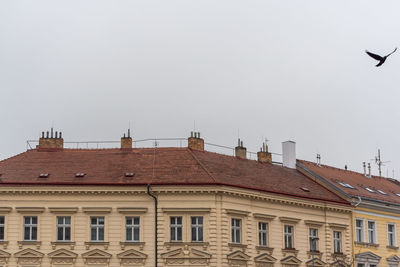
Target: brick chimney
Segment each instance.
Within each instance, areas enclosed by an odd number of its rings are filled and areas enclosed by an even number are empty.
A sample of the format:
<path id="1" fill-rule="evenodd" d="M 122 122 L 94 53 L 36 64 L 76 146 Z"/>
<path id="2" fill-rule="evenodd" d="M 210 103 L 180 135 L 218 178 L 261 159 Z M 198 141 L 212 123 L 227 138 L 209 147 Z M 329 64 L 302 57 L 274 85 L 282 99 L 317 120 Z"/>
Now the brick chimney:
<path id="1" fill-rule="evenodd" d="M 268 152 L 268 147 L 264 142 L 263 145 L 260 150 L 257 154 L 258 161 L 261 163 L 272 163 L 272 157 L 271 153 Z"/>
<path id="2" fill-rule="evenodd" d="M 200 139 L 200 132 L 191 132 L 191 136 L 188 139 L 188 148 L 195 150 L 204 151 L 204 141 L 201 137 Z"/>
<path id="3" fill-rule="evenodd" d="M 132 139 L 130 135 L 130 129 L 128 129 L 128 133 L 126 137 L 125 133 L 123 137 L 121 137 L 121 149 L 125 150 L 129 150 L 132 149 Z"/>
<path id="4" fill-rule="evenodd" d="M 247 157 L 247 150 L 244 146 L 243 148 L 243 140 L 242 142 L 239 138 L 238 140 L 238 145 L 239 146 L 235 147 L 235 156 L 242 159 L 246 159 Z"/>
<path id="5" fill-rule="evenodd" d="M 62 150 L 63 148 L 63 141 L 62 134 L 61 132 L 53 131 L 53 128 L 51 128 L 50 134 L 48 130 L 45 135 L 45 132 L 42 132 L 42 136 L 39 140 L 39 144 L 37 147 L 38 150 L 53 151 Z"/>

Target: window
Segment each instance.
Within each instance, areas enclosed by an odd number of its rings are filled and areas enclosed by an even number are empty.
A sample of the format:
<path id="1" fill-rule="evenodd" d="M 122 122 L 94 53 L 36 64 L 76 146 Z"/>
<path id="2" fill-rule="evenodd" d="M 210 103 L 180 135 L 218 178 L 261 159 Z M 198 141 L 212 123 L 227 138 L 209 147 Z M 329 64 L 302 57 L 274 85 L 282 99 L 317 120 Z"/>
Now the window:
<path id="1" fill-rule="evenodd" d="M 263 222 L 259 222 L 258 224 L 259 236 L 259 246 L 267 247 L 268 245 L 268 224 Z"/>
<path id="2" fill-rule="evenodd" d="M 232 218 L 231 224 L 232 238 L 232 243 L 241 243 L 241 219 L 236 219 Z"/>
<path id="3" fill-rule="evenodd" d="M 370 188 L 366 187 L 365 189 L 370 192 L 373 193 L 375 193 L 375 191 Z"/>
<path id="4" fill-rule="evenodd" d="M 182 241 L 182 217 L 170 217 L 170 240 L 173 241 Z"/>
<path id="5" fill-rule="evenodd" d="M 104 240 L 104 232 L 105 218 L 103 217 L 91 217 L 91 241 L 96 242 L 103 242 Z"/>
<path id="6" fill-rule="evenodd" d="M 356 233 L 356 242 L 364 242 L 364 220 L 360 219 L 356 219 L 356 223 L 355 227 Z"/>
<path id="7" fill-rule="evenodd" d="M 378 192 L 384 195 L 387 195 L 387 193 L 381 190 L 377 190 Z"/>
<path id="8" fill-rule="evenodd" d="M 191 241 L 194 242 L 203 242 L 203 217 L 201 216 L 197 216 L 199 217 L 191 217 Z"/>
<path id="9" fill-rule="evenodd" d="M 389 224 L 387 225 L 388 237 L 388 245 L 392 247 L 395 247 L 396 245 L 396 229 L 395 224 Z"/>
<path id="10" fill-rule="evenodd" d="M 338 181 L 338 183 L 342 186 L 348 188 L 353 189 L 355 188 L 351 185 L 347 183 L 341 182 Z"/>
<path id="11" fill-rule="evenodd" d="M 0 241 L 3 241 L 5 237 L 4 238 L 5 228 L 5 218 L 4 216 L 0 216 Z"/>
<path id="12" fill-rule="evenodd" d="M 318 238 L 318 229 L 312 228 L 310 228 L 309 231 L 309 239 L 310 247 L 310 251 L 318 251 L 318 240 L 315 240 L 315 238 Z"/>
<path id="13" fill-rule="evenodd" d="M 357 267 L 365 267 L 365 264 L 361 263 L 357 263 Z"/>
<path id="14" fill-rule="evenodd" d="M 376 225 L 375 221 L 369 221 L 367 222 L 368 228 L 368 242 L 371 243 L 376 243 Z"/>
<path id="15" fill-rule="evenodd" d="M 60 216 L 58 217 L 57 218 L 57 241 L 70 241 L 71 239 L 71 217 L 69 216 Z"/>
<path id="16" fill-rule="evenodd" d="M 27 241 L 36 241 L 37 239 L 37 231 L 38 223 L 37 225 L 38 220 L 37 216 L 25 216 L 24 219 L 24 240 Z"/>
<path id="17" fill-rule="evenodd" d="M 126 217 L 126 241 L 129 242 L 139 242 L 140 236 L 140 217 Z"/>
<path id="18" fill-rule="evenodd" d="M 284 228 L 284 234 L 285 248 L 288 249 L 293 249 L 294 247 L 293 242 L 293 233 L 294 231 L 293 226 L 285 225 Z"/>
<path id="19" fill-rule="evenodd" d="M 341 232 L 337 231 L 334 231 L 333 233 L 334 241 L 333 239 L 334 243 L 334 253 L 341 253 L 342 251 L 341 244 L 342 246 L 341 241 Z"/>

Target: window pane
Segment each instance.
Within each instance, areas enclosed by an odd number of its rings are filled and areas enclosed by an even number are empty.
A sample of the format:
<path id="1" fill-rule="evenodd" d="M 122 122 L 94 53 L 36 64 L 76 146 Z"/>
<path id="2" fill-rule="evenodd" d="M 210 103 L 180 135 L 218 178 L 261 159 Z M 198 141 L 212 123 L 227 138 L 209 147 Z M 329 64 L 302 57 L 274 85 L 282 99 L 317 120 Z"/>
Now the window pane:
<path id="1" fill-rule="evenodd" d="M 171 227 L 170 230 L 170 240 L 175 241 L 176 241 L 175 234 L 176 227 L 175 229 L 175 227 Z"/>
<path id="2" fill-rule="evenodd" d="M 126 219 L 126 223 L 127 225 L 131 225 L 132 223 L 132 218 L 131 217 L 127 217 Z"/>
<path id="3" fill-rule="evenodd" d="M 65 239 L 63 240 L 68 241 L 70 241 L 71 240 L 70 235 L 70 230 L 71 228 L 70 227 L 66 227 L 65 230 Z"/>
<path id="4" fill-rule="evenodd" d="M 93 225 L 97 224 L 97 218 L 95 217 L 91 217 L 91 224 Z"/>
<path id="5" fill-rule="evenodd" d="M 5 219 L 4 216 L 0 216 L 0 224 L 4 224 Z"/>
<path id="6" fill-rule="evenodd" d="M 25 227 L 24 230 L 24 240 L 30 240 L 30 228 L 29 227 Z"/>
<path id="7" fill-rule="evenodd" d="M 134 219 L 134 223 L 135 225 L 139 225 L 140 223 L 140 217 L 135 217 Z"/>
<path id="8" fill-rule="evenodd" d="M 203 241 L 203 229 L 204 228 L 200 227 L 198 229 L 198 237 L 197 241 Z"/>
<path id="9" fill-rule="evenodd" d="M 32 240 L 37 240 L 37 227 L 32 227 Z"/>
<path id="10" fill-rule="evenodd" d="M 126 240 L 128 241 L 132 241 L 132 229 L 131 227 L 127 227 L 126 230 Z"/>
<path id="11" fill-rule="evenodd" d="M 65 224 L 71 224 L 71 217 L 67 216 L 69 217 L 65 217 Z"/>
<path id="12" fill-rule="evenodd" d="M 24 224 L 30 224 L 31 220 L 30 222 L 30 217 L 24 217 Z"/>
<path id="13" fill-rule="evenodd" d="M 57 240 L 59 240 L 59 241 L 63 240 L 63 228 L 62 227 L 58 227 L 57 230 Z"/>
<path id="14" fill-rule="evenodd" d="M 57 220 L 58 224 L 64 224 L 64 217 L 57 217 Z"/>
<path id="15" fill-rule="evenodd" d="M 104 241 L 104 228 L 99 228 L 99 241 Z"/>
<path id="16" fill-rule="evenodd" d="M 182 239 L 182 229 L 180 226 L 177 230 L 177 232 L 178 236 L 177 241 L 181 241 Z"/>
<path id="17" fill-rule="evenodd" d="M 99 223 L 97 224 L 104 225 L 104 217 L 100 217 L 99 219 L 98 217 L 98 221 Z"/>
<path id="18" fill-rule="evenodd" d="M 4 240 L 4 227 L 0 227 L 0 240 Z"/>
<path id="19" fill-rule="evenodd" d="M 190 240 L 194 241 L 197 241 L 196 228 L 194 227 L 192 227 L 191 232 L 192 239 Z"/>
<path id="20" fill-rule="evenodd" d="M 37 217 L 35 216 L 36 217 L 32 217 L 32 224 L 37 224 Z"/>
<path id="21" fill-rule="evenodd" d="M 139 241 L 139 231 L 140 233 L 139 228 L 135 227 L 137 228 L 134 228 L 134 232 L 133 241 Z"/>
<path id="22" fill-rule="evenodd" d="M 92 241 L 96 241 L 97 239 L 96 232 L 96 228 L 91 228 L 91 239 Z"/>
<path id="23" fill-rule="evenodd" d="M 182 217 L 177 217 L 177 224 L 182 224 Z"/>

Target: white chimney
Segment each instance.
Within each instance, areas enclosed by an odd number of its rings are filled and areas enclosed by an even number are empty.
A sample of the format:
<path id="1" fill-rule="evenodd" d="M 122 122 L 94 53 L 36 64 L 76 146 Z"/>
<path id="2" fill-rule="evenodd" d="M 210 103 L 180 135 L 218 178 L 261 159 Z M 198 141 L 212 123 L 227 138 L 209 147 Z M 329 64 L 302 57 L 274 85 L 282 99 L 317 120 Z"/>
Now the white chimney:
<path id="1" fill-rule="evenodd" d="M 286 142 L 282 142 L 283 163 L 283 166 L 286 167 L 294 169 L 296 168 L 296 143 L 293 141 L 284 141 Z"/>

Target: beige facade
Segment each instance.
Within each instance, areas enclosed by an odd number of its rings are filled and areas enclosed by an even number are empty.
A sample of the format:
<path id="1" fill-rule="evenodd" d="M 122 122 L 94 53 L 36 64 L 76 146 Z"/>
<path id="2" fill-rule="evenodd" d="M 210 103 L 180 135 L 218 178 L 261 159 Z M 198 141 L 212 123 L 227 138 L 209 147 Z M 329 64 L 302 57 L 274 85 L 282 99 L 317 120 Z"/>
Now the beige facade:
<path id="1" fill-rule="evenodd" d="M 312 266 L 309 239 L 310 228 L 317 229 L 319 238 L 314 266 L 351 263 L 351 208 L 347 206 L 254 191 L 225 186 L 152 186 L 151 191 L 158 199 L 158 266 Z M 37 186 L 31 187 L 5 186 L 0 188 L 0 215 L 5 217 L 4 227 L 5 231 L 4 241 L 0 241 L 0 266 L 64 266 L 155 266 L 154 221 L 154 199 L 147 194 L 145 187 L 53 186 Z M 70 217 L 70 242 L 57 242 L 57 217 Z M 126 217 L 139 217 L 139 240 L 133 243 L 126 240 Z M 104 218 L 104 240 L 91 240 L 92 218 Z M 37 217 L 37 241 L 26 241 L 25 219 Z M 181 240 L 171 240 L 171 218 L 180 218 Z M 198 223 L 203 238 L 193 243 L 192 218 L 202 218 L 202 222 Z M 293 249 L 285 249 L 285 225 L 292 230 Z M 259 223 L 266 227 L 266 240 L 262 236 L 264 243 L 260 245 Z M 338 253 L 334 253 L 334 232 L 340 233 L 339 248 Z M 232 240 L 232 221 L 239 224 L 234 227 L 236 240 Z"/>

